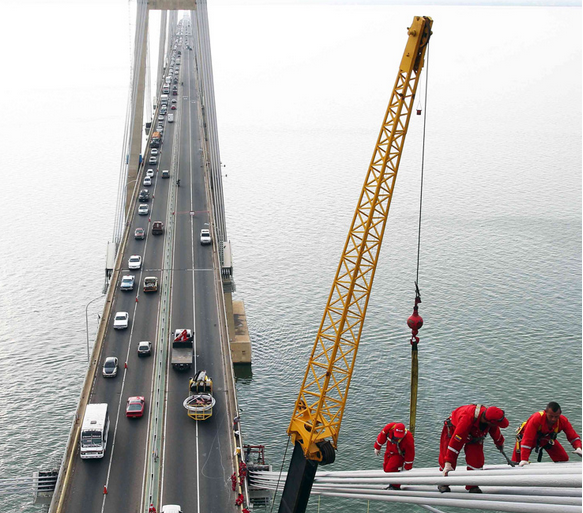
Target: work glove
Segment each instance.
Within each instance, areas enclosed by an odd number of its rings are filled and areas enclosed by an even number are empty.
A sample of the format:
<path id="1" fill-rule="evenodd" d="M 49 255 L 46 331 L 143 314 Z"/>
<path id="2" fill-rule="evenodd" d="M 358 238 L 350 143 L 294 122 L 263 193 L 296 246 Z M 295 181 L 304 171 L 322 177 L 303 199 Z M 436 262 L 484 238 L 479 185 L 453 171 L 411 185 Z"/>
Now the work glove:
<path id="1" fill-rule="evenodd" d="M 521 460 L 519 464 L 520 467 L 522 467 L 529 464 L 529 461 L 525 460 Z"/>
<path id="2" fill-rule="evenodd" d="M 446 462 L 443 471 L 443 476 L 446 477 L 447 477 L 449 472 L 454 470 L 452 465 L 450 462 Z"/>
<path id="3" fill-rule="evenodd" d="M 574 452 L 580 456 L 582 456 L 582 448 L 576 448 Z"/>
<path id="4" fill-rule="evenodd" d="M 375 447 L 374 452 L 376 456 L 379 456 L 381 451 L 379 450 L 381 449 L 376 449 Z"/>

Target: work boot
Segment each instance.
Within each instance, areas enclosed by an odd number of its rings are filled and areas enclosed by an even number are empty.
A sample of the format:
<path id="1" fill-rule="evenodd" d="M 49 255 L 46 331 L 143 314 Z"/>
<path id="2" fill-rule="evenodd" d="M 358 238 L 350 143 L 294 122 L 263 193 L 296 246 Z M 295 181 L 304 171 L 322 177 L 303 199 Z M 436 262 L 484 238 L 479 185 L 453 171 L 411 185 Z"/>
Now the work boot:
<path id="1" fill-rule="evenodd" d="M 438 485 L 438 490 L 440 493 L 451 492 L 451 490 L 449 486 L 447 485 Z"/>
<path id="2" fill-rule="evenodd" d="M 477 486 L 472 486 L 468 488 L 469 493 L 482 493 L 482 490 Z"/>

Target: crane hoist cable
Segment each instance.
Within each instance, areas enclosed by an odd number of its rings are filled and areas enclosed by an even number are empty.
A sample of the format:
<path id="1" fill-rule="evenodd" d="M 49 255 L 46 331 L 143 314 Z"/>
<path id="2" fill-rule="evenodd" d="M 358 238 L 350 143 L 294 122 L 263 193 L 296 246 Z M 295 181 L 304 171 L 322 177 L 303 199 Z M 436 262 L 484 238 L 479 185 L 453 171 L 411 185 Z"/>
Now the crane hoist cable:
<path id="1" fill-rule="evenodd" d="M 408 38 L 390 99 L 360 195 L 324 313 L 316 338 L 288 429 L 294 448 L 278 513 L 302 513 L 306 509 L 318 465 L 331 463 L 335 460 L 338 438 L 377 265 L 398 170 L 421 72 L 424 64 L 427 43 L 431 35 L 432 18 L 416 16 L 407 31 Z"/>
<path id="2" fill-rule="evenodd" d="M 415 431 L 418 390 L 418 349 L 419 337 L 417 337 L 418 331 L 423 325 L 423 320 L 418 311 L 418 306 L 421 302 L 420 290 L 418 285 L 419 281 L 420 254 L 423 193 L 425 150 L 428 82 L 429 72 L 429 45 L 427 42 L 426 57 L 425 76 L 426 80 L 425 85 L 424 113 L 423 124 L 422 149 L 419 205 L 418 228 L 417 255 L 415 289 L 415 300 L 413 313 L 408 319 L 407 324 L 412 330 L 412 335 L 410 340 L 411 348 L 411 379 L 410 412 L 409 429 L 414 436 Z"/>

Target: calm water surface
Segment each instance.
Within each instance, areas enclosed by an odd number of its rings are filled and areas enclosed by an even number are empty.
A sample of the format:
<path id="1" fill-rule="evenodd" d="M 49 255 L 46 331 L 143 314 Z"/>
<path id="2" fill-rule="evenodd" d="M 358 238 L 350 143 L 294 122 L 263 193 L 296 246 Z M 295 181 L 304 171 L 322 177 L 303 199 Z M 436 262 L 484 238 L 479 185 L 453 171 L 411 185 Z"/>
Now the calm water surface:
<path id="1" fill-rule="evenodd" d="M 279 469 L 286 445 L 286 430 L 395 77 L 413 15 L 432 15 L 435 30 L 430 47 L 420 279 L 424 325 L 421 334 L 416 466 L 436 465 L 441 420 L 457 405 L 478 402 L 502 406 L 513 427 L 551 400 L 558 400 L 577 431 L 581 431 L 581 8 L 396 7 L 392 6 L 224 5 L 211 3 L 209 9 L 228 231 L 234 250 L 237 298 L 245 301 L 253 345 L 253 371 L 237 383 L 247 443 L 266 444 L 269 461 Z M 85 306 L 101 294 L 106 243 L 112 232 L 129 76 L 129 10 L 124 1 L 102 4 L 8 4 L 12 15 L 0 18 L 1 38 L 15 49 L 0 56 L 3 69 L 14 70 L 15 78 L 0 82 L 0 100 L 7 127 L 0 162 L 6 181 L 0 210 L 5 221 L 0 240 L 3 292 L 0 296 L 0 464 L 2 476 L 23 476 L 60 462 L 86 368 Z M 410 351 L 406 321 L 413 308 L 423 117 L 412 117 L 339 442 L 335 469 L 380 468 L 371 444 L 387 420 L 408 420 Z M 0 497 L 2 511 L 38 512 L 28 498 Z M 367 511 L 367 504 L 323 499 L 319 511 Z M 87 308 L 91 342 L 102 304 L 98 299 Z M 487 462 L 502 463 L 492 444 L 486 446 Z M 370 505 L 370 511 L 409 511 L 406 507 Z"/>

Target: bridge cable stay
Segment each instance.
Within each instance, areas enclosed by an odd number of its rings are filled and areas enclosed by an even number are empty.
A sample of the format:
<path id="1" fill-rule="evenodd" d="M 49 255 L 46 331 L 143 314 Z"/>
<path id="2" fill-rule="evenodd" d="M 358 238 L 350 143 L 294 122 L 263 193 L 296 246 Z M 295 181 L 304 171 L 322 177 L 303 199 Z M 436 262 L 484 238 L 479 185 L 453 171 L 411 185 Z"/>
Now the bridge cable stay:
<path id="1" fill-rule="evenodd" d="M 417 255 L 415 289 L 415 300 L 413 313 L 408 319 L 407 324 L 412 330 L 412 335 L 410 340 L 411 348 L 411 378 L 410 411 L 409 430 L 414 436 L 416 423 L 416 415 L 418 391 L 418 349 L 419 337 L 417 337 L 418 331 L 423 325 L 423 320 L 418 311 L 418 306 L 421 302 L 420 292 L 418 284 L 419 280 L 420 256 L 422 211 L 423 194 L 425 151 L 426 127 L 428 85 L 429 73 L 429 39 L 426 44 L 425 71 L 425 90 L 422 147 L 420 187 L 418 226 Z M 420 113 L 419 107 L 416 113 Z"/>
<path id="2" fill-rule="evenodd" d="M 323 472 L 316 472 L 311 491 L 312 495 L 347 498 L 358 500 L 413 504 L 435 513 L 439 513 L 438 507 L 447 507 L 515 513 L 545 513 L 549 511 L 556 513 L 580 513 L 582 505 L 582 462 L 534 463 L 524 467 L 509 467 L 505 465 L 490 465 L 479 471 L 457 469 L 445 477 L 435 467 L 414 469 L 404 473 L 386 473 L 381 470 L 366 470 Z M 276 472 L 250 470 L 249 477 L 251 490 L 272 490 L 281 491 L 283 487 Z M 469 494 L 464 488 L 468 481 L 481 487 L 483 494 Z M 436 486 L 447 482 L 452 488 L 451 492 L 442 495 Z M 401 484 L 401 490 L 388 490 L 389 484 Z"/>
<path id="3" fill-rule="evenodd" d="M 128 39 L 129 77 L 128 87 L 129 89 L 127 97 L 126 113 L 124 125 L 124 133 L 122 141 L 122 149 L 120 163 L 120 169 L 118 181 L 118 187 L 114 220 L 113 241 L 118 245 L 121 241 L 124 228 L 124 214 L 125 195 L 127 175 L 126 162 L 128 158 L 128 147 L 129 131 L 131 112 L 133 80 L 133 61 L 132 56 L 133 52 L 132 43 L 132 26 L 131 21 L 128 21 L 129 35 Z M 132 20 L 130 2 L 128 2 L 128 19 Z"/>
<path id="4" fill-rule="evenodd" d="M 127 151 L 127 142 L 131 101 L 131 91 L 127 97 L 126 113 L 124 125 L 124 134 L 122 140 L 122 149 L 120 163 L 120 171 L 118 179 L 118 187 L 116 201 L 116 206 L 114 218 L 114 224 L 112 236 L 112 240 L 115 244 L 119 244 L 121 240 L 124 227 L 124 219 L 123 212 L 125 184 L 124 176 Z M 131 21 L 128 21 L 128 45 L 129 73 L 129 85 L 130 92 L 132 87 L 133 67 L 132 56 L 132 26 Z M 128 20 L 132 20 L 131 6 L 131 2 L 127 2 L 128 14 Z"/>
<path id="5" fill-rule="evenodd" d="M 128 175 L 134 127 L 136 121 L 142 124 L 143 120 L 135 120 L 135 114 L 137 106 L 140 68 L 144 43 L 144 37 L 147 37 L 146 30 L 146 24 L 148 13 L 148 8 L 146 0 L 137 0 L 137 6 L 135 36 L 133 51 L 133 64 L 130 58 L 130 92 L 128 99 L 120 168 L 120 174 L 118 182 L 118 192 L 116 206 L 116 210 L 113 240 L 117 243 L 121 242 L 122 237 L 126 222 L 125 204 L 127 195 Z"/>

